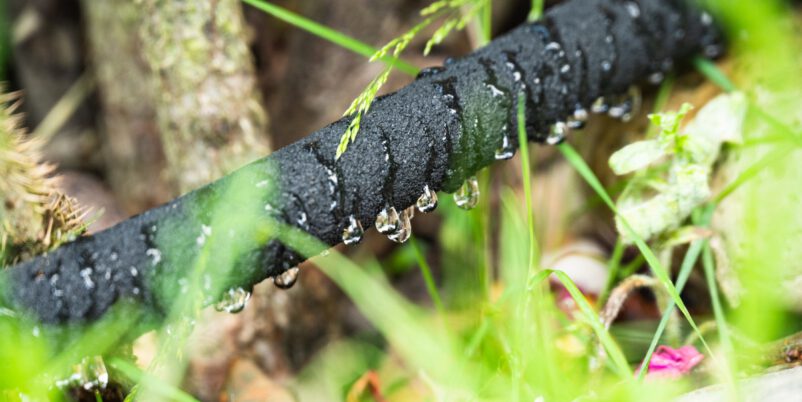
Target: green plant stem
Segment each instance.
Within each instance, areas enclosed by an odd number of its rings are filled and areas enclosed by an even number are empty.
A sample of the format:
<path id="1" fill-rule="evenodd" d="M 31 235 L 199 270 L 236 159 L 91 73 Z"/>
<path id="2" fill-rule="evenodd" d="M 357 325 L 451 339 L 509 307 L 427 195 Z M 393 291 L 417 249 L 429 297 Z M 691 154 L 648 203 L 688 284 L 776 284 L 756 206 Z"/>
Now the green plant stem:
<path id="1" fill-rule="evenodd" d="M 675 305 L 673 300 L 669 300 L 669 305 L 665 308 L 657 329 L 653 336 L 646 354 L 641 365 L 641 369 L 638 374 L 638 380 L 642 380 L 645 376 L 650 361 L 673 313 Z M 686 253 L 682 263 L 676 284 L 677 291 L 681 292 L 685 285 L 689 276 L 699 257 L 703 245 L 703 241 L 699 240 L 692 244 Z"/>
<path id="2" fill-rule="evenodd" d="M 787 146 L 785 147 L 777 147 L 752 165 L 748 167 L 736 177 L 736 179 L 726 185 L 715 197 L 713 201 L 715 204 L 719 204 L 745 183 L 755 177 L 766 168 L 775 164 L 783 160 L 797 148 Z"/>
<path id="3" fill-rule="evenodd" d="M 528 22 L 534 22 L 541 18 L 544 8 L 544 0 L 532 0 L 530 12 L 527 18 Z"/>
<path id="4" fill-rule="evenodd" d="M 410 239 L 410 245 L 413 250 L 429 294 L 438 312 L 441 316 L 445 314 L 445 309 L 443 305 L 429 265 L 424 256 L 417 241 L 413 235 Z"/>
<path id="5" fill-rule="evenodd" d="M 640 254 L 626 265 L 622 267 L 619 273 L 618 279 L 625 278 L 633 274 L 642 266 L 645 261 L 644 256 Z"/>
<path id="6" fill-rule="evenodd" d="M 643 239 L 638 236 L 624 217 L 620 215 L 617 208 L 599 180 L 575 149 L 567 143 L 563 143 L 557 147 L 564 156 L 574 167 L 590 186 L 594 189 L 613 212 L 621 218 L 621 222 L 628 235 L 634 240 L 635 244 L 648 263 L 653 273 L 666 289 L 684 316 L 695 332 L 700 333 L 698 327 L 670 278 L 666 270 Z M 713 352 L 703 337 L 699 333 L 701 342 L 712 356 Z"/>
<path id="7" fill-rule="evenodd" d="M 652 111 L 654 113 L 659 113 L 664 109 L 673 88 L 675 78 L 670 74 L 661 84 L 657 93 Z M 660 126 L 654 124 L 650 124 L 646 136 L 648 138 L 652 138 L 658 134 Z"/>
<path id="8" fill-rule="evenodd" d="M 525 105 L 523 96 L 519 96 L 517 107 L 518 137 L 521 162 L 526 211 L 527 211 L 527 225 L 529 240 L 529 249 L 528 266 L 531 270 L 535 267 L 539 252 L 539 248 L 537 242 L 535 234 L 535 228 L 534 213 L 532 209 L 532 193 L 531 182 L 530 163 L 527 134 L 525 128 L 525 112 L 524 114 Z"/>
<path id="9" fill-rule="evenodd" d="M 678 291 L 681 292 L 687 282 L 691 272 L 698 260 L 703 248 L 707 242 L 706 240 L 697 240 L 692 243 L 685 255 L 682 262 L 676 284 Z M 642 367 L 647 367 L 659 342 L 671 316 L 674 310 L 675 304 L 673 300 L 670 300 L 668 305 L 664 311 L 657 329 L 654 334 L 646 354 L 643 360 Z M 702 227 L 709 226 L 715 206 L 715 204 L 709 204 L 702 208 L 700 216 L 696 224 Z M 647 370 L 642 369 L 638 375 L 639 381 L 643 379 Z M 698 333 L 701 340 L 701 330 Z"/>
<path id="10" fill-rule="evenodd" d="M 714 263 L 712 253 L 709 242 L 705 241 L 702 259 L 705 276 L 708 286 L 716 324 L 718 331 L 720 341 L 723 348 L 725 356 L 733 356 L 734 351 L 730 329 L 725 316 L 717 286 Z M 737 395 L 738 387 L 738 383 L 736 379 L 737 368 L 736 363 L 736 359 L 728 359 L 725 371 L 732 396 Z"/>
<path id="11" fill-rule="evenodd" d="M 604 288 L 598 300 L 599 300 L 597 304 L 600 308 L 605 305 L 610 292 L 617 280 L 621 265 L 621 261 L 626 247 L 620 237 L 616 242 L 612 255 L 608 264 L 608 277 Z"/>
<path id="12" fill-rule="evenodd" d="M 529 289 L 533 288 L 538 284 L 553 274 L 567 290 L 586 320 L 589 324 L 611 358 L 615 369 L 623 378 L 631 378 L 632 372 L 626 359 L 621 349 L 606 329 L 593 308 L 582 293 L 568 276 L 563 271 L 549 270 L 541 270 L 529 283 Z"/>
<path id="13" fill-rule="evenodd" d="M 492 1 L 487 1 L 485 5 L 482 8 L 479 20 L 481 29 L 481 41 L 480 45 L 483 46 L 488 43 L 489 43 L 492 38 Z"/>
<path id="14" fill-rule="evenodd" d="M 711 60 L 700 57 L 696 57 L 693 61 L 694 65 L 699 72 L 726 92 L 731 92 L 737 89 L 733 82 L 729 80 L 729 79 Z"/>
<path id="15" fill-rule="evenodd" d="M 241 0 L 244 2 L 281 20 L 360 55 L 369 58 L 375 54 L 378 49 L 356 39 L 306 18 L 269 2 L 261 0 Z M 418 73 L 419 69 L 405 61 L 389 55 L 380 58 L 381 61 L 409 75 L 414 76 Z"/>
<path id="16" fill-rule="evenodd" d="M 162 380 L 144 372 L 134 365 L 122 359 L 114 358 L 109 361 L 109 365 L 133 381 L 139 383 L 146 383 L 153 390 L 170 400 L 184 402 L 197 402 L 199 401 L 181 390 L 164 383 Z"/>

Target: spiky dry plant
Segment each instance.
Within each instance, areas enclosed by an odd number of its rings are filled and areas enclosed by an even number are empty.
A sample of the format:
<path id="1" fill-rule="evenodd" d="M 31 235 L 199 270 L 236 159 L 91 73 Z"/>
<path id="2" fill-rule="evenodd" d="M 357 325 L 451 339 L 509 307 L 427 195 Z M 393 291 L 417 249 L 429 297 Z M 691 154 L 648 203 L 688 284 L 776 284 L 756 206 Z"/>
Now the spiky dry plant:
<path id="1" fill-rule="evenodd" d="M 42 141 L 35 138 L 26 138 L 26 133 L 21 124 L 21 115 L 16 112 L 21 102 L 19 93 L 7 93 L 0 86 L 0 267 L 49 250 L 83 233 L 86 227 L 84 220 L 87 210 L 78 206 L 77 201 L 63 194 L 57 190 L 54 166 L 41 161 Z"/>

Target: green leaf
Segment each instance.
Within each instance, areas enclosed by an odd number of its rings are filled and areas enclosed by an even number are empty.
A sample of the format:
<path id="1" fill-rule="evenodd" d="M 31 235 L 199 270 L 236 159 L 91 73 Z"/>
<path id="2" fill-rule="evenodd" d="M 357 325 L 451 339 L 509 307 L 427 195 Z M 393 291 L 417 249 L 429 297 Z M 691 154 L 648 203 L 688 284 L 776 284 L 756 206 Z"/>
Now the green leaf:
<path id="1" fill-rule="evenodd" d="M 353 52 L 366 57 L 370 57 L 375 54 L 378 50 L 367 44 L 340 32 L 315 22 L 269 2 L 262 0 L 242 0 L 246 3 L 285 22 L 295 26 Z M 406 62 L 395 57 L 387 57 L 383 56 L 379 58 L 385 63 L 396 68 L 405 73 L 413 76 L 417 74 L 418 68 Z"/>
<path id="2" fill-rule="evenodd" d="M 636 142 L 626 146 L 613 154 L 609 160 L 609 164 L 614 173 L 621 175 L 627 174 L 645 168 L 667 154 L 660 142 L 656 140 L 645 140 Z"/>

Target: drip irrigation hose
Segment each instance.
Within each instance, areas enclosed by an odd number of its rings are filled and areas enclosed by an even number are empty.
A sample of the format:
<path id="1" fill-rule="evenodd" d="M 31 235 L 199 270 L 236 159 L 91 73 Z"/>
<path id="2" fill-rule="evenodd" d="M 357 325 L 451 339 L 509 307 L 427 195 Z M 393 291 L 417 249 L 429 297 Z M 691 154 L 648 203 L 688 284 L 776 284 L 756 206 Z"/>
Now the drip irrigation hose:
<path id="1" fill-rule="evenodd" d="M 620 97 L 633 85 L 649 80 L 657 82 L 668 70 L 698 54 L 715 57 L 724 49 L 710 15 L 683 0 L 569 0 L 548 10 L 540 22 L 522 25 L 463 58 L 446 60 L 445 66 L 425 69 L 414 82 L 395 93 L 378 98 L 363 118 L 358 136 L 339 159 L 335 159 L 337 147 L 352 118 L 346 117 L 211 184 L 94 235 L 82 237 L 51 252 L 11 267 L 2 273 L 2 302 L 10 308 L 30 313 L 37 321 L 54 324 L 94 322 L 120 300 L 126 300 L 161 318 L 193 279 L 201 283 L 209 303 L 224 293 L 236 297 L 235 289 L 248 289 L 265 278 L 276 277 L 276 284 L 290 286 L 302 258 L 288 247 L 257 229 L 264 215 L 298 228 L 330 245 L 358 242 L 364 229 L 376 224 L 397 241 L 405 240 L 406 209 L 420 201 L 420 210 L 434 209 L 434 191 L 457 192 L 463 205 L 475 203 L 469 178 L 494 161 L 511 157 L 517 146 L 516 101 L 525 95 L 527 130 L 529 141 L 558 143 L 569 128 L 581 125 L 589 110 L 625 116 L 628 100 Z M 233 267 L 217 276 L 213 268 L 201 278 L 190 277 L 197 264 Z M 230 198 L 244 187 L 248 189 L 244 198 Z"/>

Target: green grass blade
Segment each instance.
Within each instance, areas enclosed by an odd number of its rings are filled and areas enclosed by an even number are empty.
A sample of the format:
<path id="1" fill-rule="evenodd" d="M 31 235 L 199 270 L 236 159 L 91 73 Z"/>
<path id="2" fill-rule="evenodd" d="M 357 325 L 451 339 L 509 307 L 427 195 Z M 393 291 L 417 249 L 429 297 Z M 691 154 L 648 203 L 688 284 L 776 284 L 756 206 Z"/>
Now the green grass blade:
<path id="1" fill-rule="evenodd" d="M 615 214 L 621 217 L 621 221 L 627 233 L 634 241 L 637 247 L 646 260 L 652 271 L 657 278 L 667 290 L 670 296 L 679 308 L 683 315 L 694 330 L 699 336 L 707 351 L 712 355 L 712 351 L 706 342 L 698 327 L 670 278 L 666 270 L 644 240 L 637 235 L 626 220 L 619 213 L 614 203 L 606 191 L 601 183 L 579 154 L 567 143 L 563 143 L 557 147 L 564 156 L 602 199 Z"/>
<path id="2" fill-rule="evenodd" d="M 715 319 L 721 344 L 724 350 L 725 356 L 733 356 L 734 349 L 730 332 L 730 328 L 726 320 L 717 286 L 717 283 L 714 271 L 714 263 L 711 249 L 709 243 L 705 241 L 702 259 L 706 281 L 707 281 Z M 734 366 L 736 359 L 731 359 L 726 371 L 728 381 L 732 387 L 736 387 L 735 374 L 738 368 Z"/>
<path id="3" fill-rule="evenodd" d="M 530 12 L 527 18 L 528 21 L 531 22 L 537 21 L 542 16 L 544 8 L 544 0 L 531 0 L 531 7 Z"/>
<path id="4" fill-rule="evenodd" d="M 710 60 L 702 57 L 696 57 L 693 62 L 697 70 L 707 78 L 726 92 L 731 92 L 737 89 L 733 82 Z"/>
<path id="5" fill-rule="evenodd" d="M 481 41 L 480 46 L 483 46 L 490 42 L 492 38 L 492 1 L 487 1 L 485 5 L 483 5 L 478 20 L 480 24 L 481 37 Z"/>
<path id="6" fill-rule="evenodd" d="M 665 309 L 657 328 L 653 336 L 646 354 L 641 365 L 642 369 L 638 372 L 638 380 L 642 380 L 645 376 L 648 370 L 643 369 L 648 366 L 662 336 L 665 330 L 669 320 L 674 311 L 675 304 L 673 298 Z M 687 281 L 693 268 L 698 260 L 704 241 L 698 240 L 693 243 L 686 253 L 681 266 L 676 285 L 678 292 L 681 292 Z"/>
<path id="7" fill-rule="evenodd" d="M 777 147 L 740 173 L 736 179 L 726 185 L 715 197 L 713 203 L 719 204 L 745 183 L 755 177 L 765 169 L 783 160 L 795 150 L 795 147 Z"/>
<path id="8" fill-rule="evenodd" d="M 285 9 L 276 5 L 263 0 L 244 0 L 242 1 L 289 24 L 293 25 L 319 37 L 365 57 L 369 58 L 375 54 L 378 49 L 356 39 Z M 405 73 L 414 76 L 418 73 L 419 69 L 405 61 L 389 55 L 387 55 L 379 59 L 385 63 L 392 66 Z"/>
<path id="9" fill-rule="evenodd" d="M 472 366 L 463 362 L 462 354 L 457 352 L 452 339 L 434 326 L 426 324 L 416 307 L 391 288 L 379 269 L 363 269 L 335 250 L 331 250 L 328 256 L 314 258 L 314 262 L 354 303 L 364 315 L 382 334 L 405 361 L 429 375 L 444 381 L 460 384 L 473 384 Z M 297 228 L 278 224 L 277 239 L 305 257 L 316 257 L 321 249 L 326 249 L 326 245 L 307 233 Z"/>
<path id="10" fill-rule="evenodd" d="M 520 157 L 521 159 L 523 183 L 524 188 L 525 202 L 527 210 L 527 221 L 529 241 L 529 268 L 532 269 L 536 264 L 538 258 L 539 250 L 535 234 L 535 227 L 534 214 L 532 208 L 532 202 L 533 198 L 532 194 L 531 183 L 530 162 L 528 144 L 528 140 L 525 127 L 525 102 L 524 95 L 518 96 L 517 111 L 518 137 Z"/>
<path id="11" fill-rule="evenodd" d="M 599 298 L 598 305 L 600 309 L 605 304 L 610 292 L 612 289 L 618 278 L 619 273 L 621 269 L 621 261 L 626 247 L 621 239 L 617 239 L 612 255 L 608 264 L 608 277 L 604 288 Z"/>
<path id="12" fill-rule="evenodd" d="M 443 305 L 429 265 L 424 256 L 414 236 L 410 237 L 410 245 L 413 250 L 429 294 L 437 310 L 441 315 L 445 315 L 445 309 Z"/>
<path id="13" fill-rule="evenodd" d="M 134 365 L 120 358 L 114 358 L 109 361 L 109 365 L 136 383 L 147 383 L 151 389 L 169 400 L 183 402 L 199 402 L 195 398 L 177 388 L 165 383 L 156 377 L 144 372 Z"/>
<path id="14" fill-rule="evenodd" d="M 632 371 L 627 361 L 623 352 L 606 329 L 593 308 L 582 293 L 570 278 L 564 272 L 555 270 L 543 270 L 537 274 L 529 284 L 530 288 L 533 288 L 541 282 L 547 279 L 550 275 L 554 275 L 566 289 L 584 316 L 585 320 L 588 322 L 613 362 L 614 367 L 621 377 L 627 379 L 632 377 Z"/>

